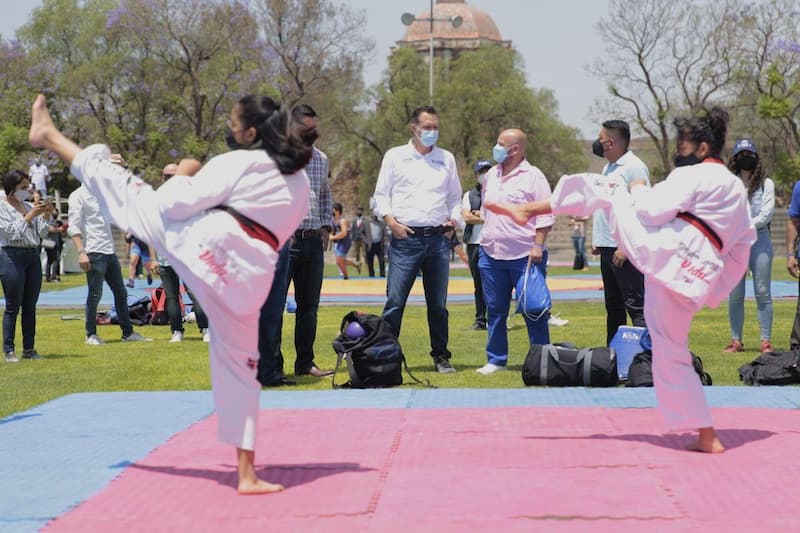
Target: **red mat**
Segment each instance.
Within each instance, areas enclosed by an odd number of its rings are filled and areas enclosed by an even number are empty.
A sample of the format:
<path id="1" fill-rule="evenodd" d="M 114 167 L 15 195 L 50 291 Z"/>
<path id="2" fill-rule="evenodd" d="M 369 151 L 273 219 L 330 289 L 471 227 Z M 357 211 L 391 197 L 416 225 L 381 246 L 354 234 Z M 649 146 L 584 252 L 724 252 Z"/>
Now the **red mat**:
<path id="1" fill-rule="evenodd" d="M 257 458 L 263 478 L 286 485 L 287 491 L 274 495 L 242 497 L 235 494 L 234 450 L 215 441 L 216 421 L 213 417 L 199 422 L 129 468 L 99 494 L 48 525 L 48 531 L 404 531 L 630 531 L 654 528 L 658 531 L 779 531 L 799 528 L 795 488 L 800 471 L 796 458 L 800 443 L 800 413 L 789 409 L 715 409 L 713 413 L 727 454 L 712 456 L 681 450 L 691 440 L 688 435 L 661 435 L 660 418 L 653 409 L 567 408 L 494 408 L 425 410 L 384 409 L 261 411 Z"/>

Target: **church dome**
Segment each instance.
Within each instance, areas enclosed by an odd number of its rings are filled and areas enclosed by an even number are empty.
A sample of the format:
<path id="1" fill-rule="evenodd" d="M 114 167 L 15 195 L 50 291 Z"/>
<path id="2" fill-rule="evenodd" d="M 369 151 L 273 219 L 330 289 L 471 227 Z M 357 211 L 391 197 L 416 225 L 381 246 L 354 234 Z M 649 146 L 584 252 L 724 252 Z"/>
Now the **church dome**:
<path id="1" fill-rule="evenodd" d="M 442 40 L 480 43 L 489 41 L 500 44 L 505 44 L 495 23 L 489 14 L 475 7 L 468 4 L 463 0 L 437 0 L 433 9 L 433 18 L 442 19 L 434 21 L 433 32 L 435 40 Z M 404 38 L 397 44 L 416 45 L 427 43 L 430 38 L 430 10 L 426 10 L 416 16 L 416 20 L 407 28 Z M 450 21 L 454 16 L 460 16 L 464 22 L 457 29 Z"/>

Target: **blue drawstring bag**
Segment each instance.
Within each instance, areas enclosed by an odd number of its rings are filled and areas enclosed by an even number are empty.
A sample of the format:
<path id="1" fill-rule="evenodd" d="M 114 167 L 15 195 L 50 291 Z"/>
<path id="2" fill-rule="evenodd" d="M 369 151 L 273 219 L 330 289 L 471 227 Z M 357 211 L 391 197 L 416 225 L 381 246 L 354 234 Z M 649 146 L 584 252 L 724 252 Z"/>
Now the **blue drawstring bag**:
<path id="1" fill-rule="evenodd" d="M 546 316 L 552 306 L 551 296 L 544 277 L 538 268 L 532 265 L 530 258 L 524 274 L 518 281 L 516 285 L 517 307 L 515 312 L 521 314 L 532 321 L 536 321 Z"/>

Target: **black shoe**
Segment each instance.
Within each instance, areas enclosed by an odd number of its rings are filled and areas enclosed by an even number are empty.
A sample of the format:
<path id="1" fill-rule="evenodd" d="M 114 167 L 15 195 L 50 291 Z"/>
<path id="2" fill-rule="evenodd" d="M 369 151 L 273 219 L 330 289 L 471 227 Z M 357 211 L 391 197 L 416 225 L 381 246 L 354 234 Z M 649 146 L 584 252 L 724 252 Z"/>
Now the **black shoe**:
<path id="1" fill-rule="evenodd" d="M 469 330 L 475 331 L 482 330 L 487 330 L 487 327 L 485 323 L 474 322 L 468 329 Z"/>
<path id="2" fill-rule="evenodd" d="M 438 373 L 444 374 L 448 374 L 455 373 L 456 369 L 451 365 L 448 359 L 441 357 L 434 357 L 433 359 L 435 368 Z"/>
<path id="3" fill-rule="evenodd" d="M 295 381 L 289 379 L 284 376 L 276 380 L 271 381 L 267 383 L 263 384 L 263 387 L 272 387 L 291 386 L 298 385 Z"/>
<path id="4" fill-rule="evenodd" d="M 23 350 L 23 354 L 22 357 L 23 359 L 36 360 L 43 359 L 43 355 L 42 357 L 35 349 L 29 349 L 27 350 Z"/>

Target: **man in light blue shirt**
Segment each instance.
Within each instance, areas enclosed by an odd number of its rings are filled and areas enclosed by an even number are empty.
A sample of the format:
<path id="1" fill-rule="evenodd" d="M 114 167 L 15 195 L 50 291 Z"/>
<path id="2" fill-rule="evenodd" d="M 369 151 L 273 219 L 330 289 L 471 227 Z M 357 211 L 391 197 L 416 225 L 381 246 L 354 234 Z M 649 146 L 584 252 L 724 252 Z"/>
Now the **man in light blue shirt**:
<path id="1" fill-rule="evenodd" d="M 645 327 L 644 311 L 644 276 L 628 260 L 611 235 L 608 221 L 603 211 L 597 211 L 593 217 L 592 253 L 600 256 L 601 270 L 607 316 L 607 344 L 611 342 L 619 327 L 627 324 L 626 312 L 630 316 L 633 326 Z M 608 160 L 603 170 L 603 175 L 621 178 L 630 190 L 630 183 L 635 180 L 643 180 L 650 186 L 649 172 L 646 166 L 634 153 L 629 150 L 630 130 L 628 123 L 620 120 L 610 120 L 603 123 L 598 138 L 593 144 L 593 153 Z"/>

